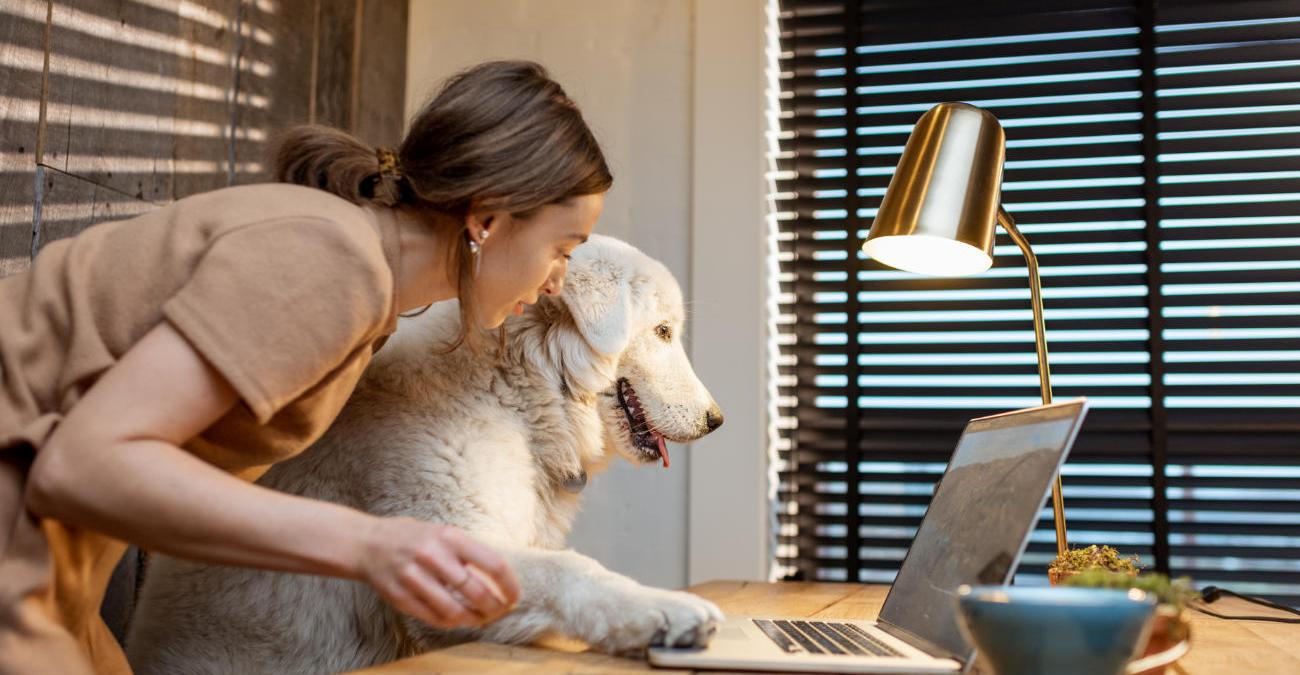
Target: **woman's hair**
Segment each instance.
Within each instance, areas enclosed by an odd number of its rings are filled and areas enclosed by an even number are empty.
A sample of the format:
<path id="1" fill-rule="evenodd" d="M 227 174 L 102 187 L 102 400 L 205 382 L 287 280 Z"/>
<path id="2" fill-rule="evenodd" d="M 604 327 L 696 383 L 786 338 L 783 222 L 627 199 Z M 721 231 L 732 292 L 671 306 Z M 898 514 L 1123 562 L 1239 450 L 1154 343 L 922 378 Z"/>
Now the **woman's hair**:
<path id="1" fill-rule="evenodd" d="M 457 281 L 462 329 L 452 349 L 464 342 L 477 351 L 482 347 L 482 332 L 475 329 L 477 308 L 473 295 L 473 260 L 464 231 L 470 210 L 505 210 L 525 220 L 546 205 L 609 190 L 613 180 L 601 150 L 576 105 L 541 65 L 528 61 L 493 61 L 474 66 L 449 78 L 415 118 L 396 152 L 375 148 L 338 129 L 316 125 L 293 127 L 280 136 L 272 151 L 273 176 L 279 181 L 320 188 L 357 204 L 374 203 L 452 216 L 428 219 L 434 227 L 455 223 L 448 263 L 452 278 Z"/>

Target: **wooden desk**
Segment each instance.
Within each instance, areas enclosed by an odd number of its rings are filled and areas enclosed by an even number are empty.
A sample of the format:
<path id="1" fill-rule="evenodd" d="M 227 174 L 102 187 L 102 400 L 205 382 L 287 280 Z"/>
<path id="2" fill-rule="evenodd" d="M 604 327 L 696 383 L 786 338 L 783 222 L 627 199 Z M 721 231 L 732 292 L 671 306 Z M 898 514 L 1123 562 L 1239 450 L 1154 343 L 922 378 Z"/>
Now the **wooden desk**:
<path id="1" fill-rule="evenodd" d="M 470 643 L 355 672 L 370 675 L 424 675 L 434 673 L 685 673 L 690 671 L 654 669 L 643 661 L 624 659 L 583 651 L 583 646 L 575 643 L 556 643 L 549 648 L 507 646 L 483 643 Z M 1192 650 L 1168 673 L 1186 675 L 1221 675 L 1237 673 L 1293 675 L 1300 672 L 1300 625 L 1262 622 L 1224 621 L 1194 611 L 1192 615 Z M 814 583 L 766 583 L 717 581 L 699 585 L 688 589 L 717 603 L 725 612 L 746 615 L 777 615 L 826 618 L 874 618 L 883 603 L 887 586 Z M 1213 604 L 1216 611 L 1226 614 L 1269 614 L 1271 610 L 1232 599 L 1225 599 Z"/>

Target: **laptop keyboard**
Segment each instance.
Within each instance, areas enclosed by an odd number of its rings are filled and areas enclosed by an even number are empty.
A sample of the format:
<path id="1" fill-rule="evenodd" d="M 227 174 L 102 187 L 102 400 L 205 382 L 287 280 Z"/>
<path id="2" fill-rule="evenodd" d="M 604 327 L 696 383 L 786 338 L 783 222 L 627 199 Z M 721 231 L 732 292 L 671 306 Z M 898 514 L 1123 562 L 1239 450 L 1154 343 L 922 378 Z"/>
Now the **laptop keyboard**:
<path id="1" fill-rule="evenodd" d="M 786 653 L 805 652 L 814 654 L 900 657 L 904 655 L 854 624 L 839 622 L 753 619 L 755 625 Z"/>

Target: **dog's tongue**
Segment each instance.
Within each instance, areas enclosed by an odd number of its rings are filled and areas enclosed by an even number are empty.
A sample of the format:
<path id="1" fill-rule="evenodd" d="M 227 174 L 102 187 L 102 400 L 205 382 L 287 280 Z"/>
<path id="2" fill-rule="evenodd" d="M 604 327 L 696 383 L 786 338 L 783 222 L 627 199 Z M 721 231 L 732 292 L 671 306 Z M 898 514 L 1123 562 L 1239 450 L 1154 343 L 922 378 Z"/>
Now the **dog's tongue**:
<path id="1" fill-rule="evenodd" d="M 658 448 L 663 462 L 663 466 L 666 470 L 670 463 L 668 450 L 667 449 L 665 440 L 663 436 L 656 433 L 655 435 L 658 444 Z"/>

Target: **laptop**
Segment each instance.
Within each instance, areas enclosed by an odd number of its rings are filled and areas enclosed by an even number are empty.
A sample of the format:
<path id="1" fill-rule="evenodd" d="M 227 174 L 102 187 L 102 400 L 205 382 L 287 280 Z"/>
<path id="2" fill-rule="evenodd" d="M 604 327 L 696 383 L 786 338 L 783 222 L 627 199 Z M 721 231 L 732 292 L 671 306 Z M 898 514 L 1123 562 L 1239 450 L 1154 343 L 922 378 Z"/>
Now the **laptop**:
<path id="1" fill-rule="evenodd" d="M 1026 409 L 971 420 L 963 432 L 876 621 L 743 617 L 727 617 L 707 648 L 652 648 L 648 658 L 654 666 L 705 669 L 733 669 L 851 673 L 963 673 L 973 661 L 974 651 L 958 627 L 956 591 L 963 584 L 1010 584 L 1052 483 L 1078 433 L 1089 404 L 1081 399 Z"/>

